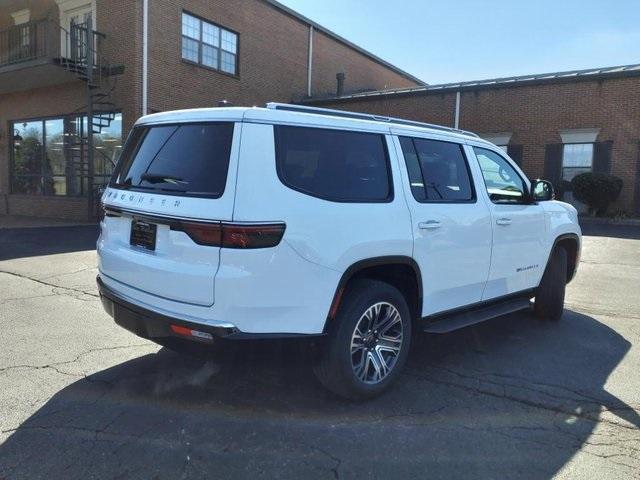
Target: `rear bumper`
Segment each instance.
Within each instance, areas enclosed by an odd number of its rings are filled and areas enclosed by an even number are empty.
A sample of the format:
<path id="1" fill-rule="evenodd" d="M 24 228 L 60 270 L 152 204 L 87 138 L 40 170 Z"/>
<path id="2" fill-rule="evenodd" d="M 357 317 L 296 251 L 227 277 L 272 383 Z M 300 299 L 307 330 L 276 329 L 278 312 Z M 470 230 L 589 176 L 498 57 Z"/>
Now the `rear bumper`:
<path id="1" fill-rule="evenodd" d="M 205 335 L 191 336 L 194 341 L 211 341 L 215 338 L 228 337 L 239 332 L 235 327 L 214 327 L 202 324 L 198 324 L 162 315 L 131 303 L 121 297 L 103 283 L 101 279 L 97 276 L 97 283 L 103 308 L 114 320 L 120 326 L 141 337 L 149 339 L 173 337 L 184 338 L 188 336 L 179 334 L 175 330 L 188 329 Z M 181 328 L 173 329 L 172 326 Z"/>
<path id="2" fill-rule="evenodd" d="M 212 343 L 216 338 L 234 340 L 301 338 L 317 338 L 325 335 L 313 335 L 289 333 L 262 333 L 258 334 L 242 332 L 234 326 L 225 322 L 224 326 L 213 326 L 205 324 L 191 322 L 160 314 L 134 304 L 123 298 L 103 283 L 98 275 L 97 283 L 101 301 L 104 309 L 114 320 L 118 325 L 139 336 L 151 340 L 165 338 L 179 338 L 192 340 L 197 342 Z"/>

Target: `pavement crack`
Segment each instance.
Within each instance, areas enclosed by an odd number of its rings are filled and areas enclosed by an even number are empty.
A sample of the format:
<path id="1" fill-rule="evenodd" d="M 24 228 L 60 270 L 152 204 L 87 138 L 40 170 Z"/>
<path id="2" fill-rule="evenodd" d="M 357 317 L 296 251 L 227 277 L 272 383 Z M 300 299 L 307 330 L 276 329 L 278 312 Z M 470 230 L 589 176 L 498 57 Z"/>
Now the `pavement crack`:
<path id="1" fill-rule="evenodd" d="M 31 281 L 53 288 L 54 290 L 54 294 L 57 294 L 54 289 L 64 290 L 64 291 L 73 292 L 77 294 L 85 295 L 97 298 L 100 296 L 96 293 L 86 291 L 78 288 L 62 286 L 39 279 L 31 277 L 30 276 L 14 272 L 4 270 L 0 270 L 0 274 L 4 274 Z"/>
<path id="2" fill-rule="evenodd" d="M 457 382 L 434 378 L 413 373 L 407 373 L 407 375 L 419 380 L 461 389 L 471 392 L 475 394 L 485 395 L 518 403 L 531 407 L 579 418 L 595 423 L 605 423 L 620 428 L 637 431 L 638 427 L 634 426 L 629 426 L 604 418 L 595 418 L 588 412 L 578 412 L 569 408 L 563 408 L 560 406 L 555 406 L 529 399 L 512 395 L 508 393 L 504 387 L 501 393 Z M 598 405 L 602 408 L 602 403 Z"/>
<path id="3" fill-rule="evenodd" d="M 340 476 L 339 469 L 342 463 L 342 459 L 339 458 L 327 451 L 319 447 L 315 446 L 312 448 L 321 453 L 327 457 L 335 463 L 335 464 L 330 470 L 333 474 L 335 480 L 339 480 Z"/>
<path id="4" fill-rule="evenodd" d="M 76 377 L 82 377 L 85 375 L 79 374 L 73 374 L 59 369 L 59 367 L 75 363 L 85 356 L 95 352 L 116 350 L 133 348 L 146 347 L 151 344 L 137 344 L 118 346 L 96 348 L 90 349 L 77 355 L 74 359 L 65 361 L 41 365 L 32 365 L 26 364 L 14 365 L 0 368 L 0 374 L 11 370 L 20 369 L 31 369 L 36 370 L 47 369 L 51 369 L 61 374 Z"/>
<path id="5" fill-rule="evenodd" d="M 576 401 L 590 403 L 613 413 L 617 410 L 639 410 L 640 406 L 623 405 L 621 401 L 619 405 L 609 405 L 604 399 L 588 394 L 584 391 L 573 389 L 563 385 L 547 382 L 543 382 L 515 375 L 489 372 L 483 372 L 476 370 L 471 374 L 464 374 L 450 368 L 433 365 L 428 368 L 442 371 L 461 378 L 486 383 L 504 388 L 505 387 L 530 391 L 537 394 L 541 394 L 557 400 L 563 400 Z M 550 392 L 547 390 L 541 390 L 540 387 L 548 389 L 553 389 L 568 393 L 568 396 Z M 514 380 L 521 383 L 512 383 L 493 380 L 489 377 L 499 379 Z"/>
<path id="6" fill-rule="evenodd" d="M 97 266 L 84 266 L 84 267 L 74 271 L 56 274 L 54 274 L 43 277 L 40 278 L 41 281 L 47 280 L 52 278 L 56 278 L 66 276 L 72 275 L 84 272 L 84 271 L 93 270 L 97 270 Z"/>
<path id="7" fill-rule="evenodd" d="M 35 299 L 47 298 L 52 297 L 57 295 L 56 293 L 52 293 L 50 294 L 42 295 L 38 295 L 23 297 L 13 297 L 0 300 L 0 305 L 4 305 L 4 304 L 12 302 L 16 302 Z"/>
<path id="8" fill-rule="evenodd" d="M 487 428 L 483 427 L 484 430 L 511 440 L 515 440 L 537 445 L 546 449 L 552 446 L 555 448 L 573 451 L 577 449 L 584 453 L 607 461 L 618 466 L 626 468 L 635 472 L 636 466 L 617 460 L 612 460 L 620 458 L 635 459 L 632 455 L 621 453 L 602 453 L 581 447 L 594 445 L 587 440 L 581 440 L 575 437 L 573 444 L 553 442 L 550 445 L 548 436 L 543 440 L 539 440 L 529 437 L 524 437 L 510 433 L 514 430 L 535 431 L 546 432 L 551 431 L 551 429 L 540 427 L 531 427 L 513 426 L 505 428 Z M 476 431 L 479 429 L 465 425 L 459 425 L 464 430 Z M 561 431 L 570 437 L 573 438 L 568 432 Z M 612 445 L 612 447 L 619 447 L 619 445 Z M 555 432 L 561 432 L 559 428 Z"/>

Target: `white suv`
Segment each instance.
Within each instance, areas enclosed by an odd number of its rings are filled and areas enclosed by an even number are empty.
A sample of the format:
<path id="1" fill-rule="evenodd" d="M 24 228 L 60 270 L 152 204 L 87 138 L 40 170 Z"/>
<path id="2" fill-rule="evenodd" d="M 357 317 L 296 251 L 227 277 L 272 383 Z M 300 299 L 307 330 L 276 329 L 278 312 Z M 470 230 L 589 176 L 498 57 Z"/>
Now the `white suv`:
<path id="1" fill-rule="evenodd" d="M 541 318 L 556 320 L 562 315 L 565 285 L 572 279 L 579 261 L 581 234 L 574 207 L 553 200 L 553 189 L 547 181 L 531 181 L 501 149 L 469 132 L 386 117 L 271 103 L 265 108 L 221 108 L 188 110 L 155 114 L 139 119 L 129 137 L 114 175 L 102 198 L 105 214 L 98 243 L 100 292 L 105 309 L 122 327 L 166 346 L 177 337 L 211 344 L 225 339 L 301 337 L 318 339 L 316 375 L 332 391 L 350 398 L 366 398 L 380 393 L 396 379 L 407 357 L 413 331 L 443 333 L 531 306 Z"/>

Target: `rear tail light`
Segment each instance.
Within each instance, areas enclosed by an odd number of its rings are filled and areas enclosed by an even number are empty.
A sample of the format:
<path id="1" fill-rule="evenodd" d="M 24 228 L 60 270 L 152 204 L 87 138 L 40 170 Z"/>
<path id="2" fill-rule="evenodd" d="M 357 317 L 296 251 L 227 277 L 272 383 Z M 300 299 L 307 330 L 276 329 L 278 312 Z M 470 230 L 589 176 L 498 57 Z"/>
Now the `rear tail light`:
<path id="1" fill-rule="evenodd" d="M 224 248 L 247 249 L 265 248 L 277 246 L 281 241 L 286 227 L 284 223 L 268 224 L 244 224 L 222 223 L 209 224 L 182 222 L 171 225 L 171 229 L 184 232 L 198 245 L 215 246 Z"/>

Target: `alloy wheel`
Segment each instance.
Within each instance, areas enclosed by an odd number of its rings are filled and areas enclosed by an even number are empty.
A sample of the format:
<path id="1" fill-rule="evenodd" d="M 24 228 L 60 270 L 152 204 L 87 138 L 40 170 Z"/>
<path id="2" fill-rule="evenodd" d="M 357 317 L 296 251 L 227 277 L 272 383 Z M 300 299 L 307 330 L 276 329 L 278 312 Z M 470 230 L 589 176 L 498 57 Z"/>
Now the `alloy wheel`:
<path id="1" fill-rule="evenodd" d="M 379 302 L 369 307 L 360 318 L 357 323 L 351 339 L 351 356 L 353 371 L 359 380 L 367 384 L 377 384 L 386 378 L 393 369 L 396 363 L 402 347 L 403 335 L 403 324 L 401 316 L 396 307 L 387 302 Z"/>

